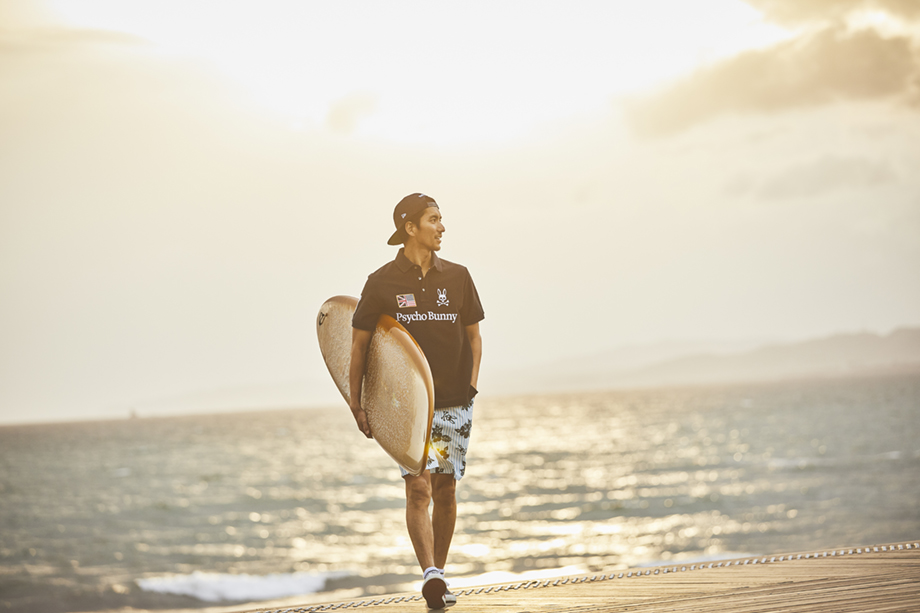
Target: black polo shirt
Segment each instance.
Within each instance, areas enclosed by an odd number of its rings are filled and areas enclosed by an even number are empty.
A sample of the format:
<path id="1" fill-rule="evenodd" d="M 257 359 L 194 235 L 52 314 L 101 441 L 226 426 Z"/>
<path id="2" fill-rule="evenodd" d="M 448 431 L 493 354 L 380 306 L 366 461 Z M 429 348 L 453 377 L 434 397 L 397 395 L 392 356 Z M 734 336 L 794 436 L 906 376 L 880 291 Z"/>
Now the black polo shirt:
<path id="1" fill-rule="evenodd" d="M 432 252 L 432 265 L 426 276 L 422 276 L 420 267 L 411 262 L 401 248 L 395 259 L 369 275 L 353 318 L 353 327 L 372 332 L 381 313 L 389 315 L 406 328 L 422 349 L 428 361 L 434 381 L 436 409 L 467 404 L 476 392 L 470 385 L 473 365 L 472 353 L 465 327 L 483 320 L 484 314 L 478 294 L 468 271 L 464 266 L 441 259 Z"/>

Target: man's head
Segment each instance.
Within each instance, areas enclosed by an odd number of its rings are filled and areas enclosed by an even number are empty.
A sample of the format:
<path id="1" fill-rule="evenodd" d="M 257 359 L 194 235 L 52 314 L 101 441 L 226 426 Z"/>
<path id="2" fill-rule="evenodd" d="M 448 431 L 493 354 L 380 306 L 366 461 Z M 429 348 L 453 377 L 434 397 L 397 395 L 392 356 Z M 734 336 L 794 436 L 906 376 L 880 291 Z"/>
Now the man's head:
<path id="1" fill-rule="evenodd" d="M 440 216 L 437 203 L 433 198 L 421 193 L 414 193 L 403 198 L 395 207 L 393 217 L 396 230 L 387 242 L 391 245 L 405 244 L 413 236 L 426 242 L 432 242 L 433 251 L 440 248 L 440 234 L 445 230 L 440 223 Z M 427 234 L 433 234 L 429 238 Z M 436 239 L 436 244 L 432 241 Z"/>

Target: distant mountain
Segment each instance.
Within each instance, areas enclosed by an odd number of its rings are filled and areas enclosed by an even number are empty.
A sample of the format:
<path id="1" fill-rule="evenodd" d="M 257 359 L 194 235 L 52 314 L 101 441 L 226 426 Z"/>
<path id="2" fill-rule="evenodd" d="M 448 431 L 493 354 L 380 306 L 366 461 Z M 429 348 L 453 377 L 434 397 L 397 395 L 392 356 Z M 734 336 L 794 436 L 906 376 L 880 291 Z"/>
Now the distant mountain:
<path id="1" fill-rule="evenodd" d="M 707 383 L 776 380 L 795 378 L 841 376 L 920 368 L 920 329 L 899 329 L 885 336 L 868 333 L 839 335 L 792 344 L 774 345 L 735 355 L 695 355 L 668 361 L 630 373 L 625 378 L 634 383 Z"/>
<path id="2" fill-rule="evenodd" d="M 713 350 L 692 351 L 655 360 L 655 351 L 648 347 L 616 351 L 585 358 L 503 373 L 489 382 L 497 393 L 512 393 L 587 390 L 592 389 L 770 381 L 814 377 L 834 377 L 910 371 L 920 372 L 920 328 L 902 328 L 885 335 L 870 333 L 843 334 L 801 342 L 732 350 L 720 345 Z M 670 346 L 666 350 L 679 351 L 679 346 Z"/>

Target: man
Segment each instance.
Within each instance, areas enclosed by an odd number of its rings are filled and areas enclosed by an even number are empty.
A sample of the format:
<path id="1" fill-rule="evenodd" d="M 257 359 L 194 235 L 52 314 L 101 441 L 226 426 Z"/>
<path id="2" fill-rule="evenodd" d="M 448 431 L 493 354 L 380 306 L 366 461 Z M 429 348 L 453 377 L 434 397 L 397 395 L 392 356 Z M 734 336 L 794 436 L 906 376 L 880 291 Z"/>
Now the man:
<path id="1" fill-rule="evenodd" d="M 354 316 L 350 371 L 350 407 L 359 429 L 370 439 L 371 434 L 365 412 L 360 403 L 368 347 L 379 316 L 387 313 L 407 328 L 427 357 L 434 381 L 435 403 L 430 452 L 426 469 L 420 476 L 412 476 L 401 469 L 406 487 L 406 519 L 409 535 L 423 573 L 422 592 L 430 609 L 438 609 L 457 601 L 447 588 L 444 571 L 456 520 L 456 482 L 465 474 L 465 457 L 470 435 L 473 399 L 475 395 L 481 356 L 480 321 L 485 317 L 477 292 L 467 269 L 437 257 L 445 229 L 437 203 L 427 195 L 416 193 L 403 198 L 394 209 L 395 231 L 387 243 L 391 245 L 403 245 L 395 259 L 369 275 Z M 434 500 L 432 516 L 428 515 L 429 503 Z"/>

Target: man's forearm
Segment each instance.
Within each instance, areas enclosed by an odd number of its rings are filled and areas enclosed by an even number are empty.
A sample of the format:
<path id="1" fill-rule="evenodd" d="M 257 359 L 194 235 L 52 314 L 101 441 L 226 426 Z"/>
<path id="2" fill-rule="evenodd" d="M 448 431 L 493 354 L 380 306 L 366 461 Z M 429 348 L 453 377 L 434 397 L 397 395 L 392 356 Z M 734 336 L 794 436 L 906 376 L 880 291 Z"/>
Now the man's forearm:
<path id="1" fill-rule="evenodd" d="M 349 404 L 352 409 L 361 407 L 360 403 L 363 384 L 363 380 L 366 364 L 366 348 L 362 347 L 358 342 L 353 342 L 351 350 L 351 358 L 349 370 Z"/>
<path id="2" fill-rule="evenodd" d="M 361 405 L 362 388 L 368 350 L 370 343 L 372 332 L 361 330 L 353 328 L 349 370 L 349 406 L 358 427 L 369 439 L 372 435 L 366 413 Z"/>
<path id="3" fill-rule="evenodd" d="M 473 387 L 478 389 L 478 380 L 482 350 L 481 338 L 474 343 L 471 343 L 472 354 L 473 358 L 473 365 L 471 379 L 471 384 Z"/>
<path id="4" fill-rule="evenodd" d="M 470 345 L 472 356 L 472 371 L 470 384 L 478 390 L 478 380 L 482 351 L 482 340 L 478 323 L 466 327 L 466 331 Z"/>

